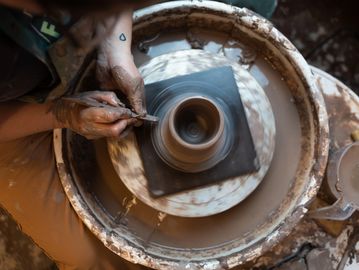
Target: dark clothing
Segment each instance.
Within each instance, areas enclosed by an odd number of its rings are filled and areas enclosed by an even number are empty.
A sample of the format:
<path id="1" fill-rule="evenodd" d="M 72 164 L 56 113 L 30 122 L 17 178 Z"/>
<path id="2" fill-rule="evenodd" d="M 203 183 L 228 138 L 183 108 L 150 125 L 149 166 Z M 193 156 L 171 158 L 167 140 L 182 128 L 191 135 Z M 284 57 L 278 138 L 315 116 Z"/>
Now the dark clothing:
<path id="1" fill-rule="evenodd" d="M 33 101 L 43 102 L 50 91 L 55 85 L 58 80 L 56 73 L 47 54 L 48 47 L 61 36 L 52 20 L 46 17 L 33 16 L 25 13 L 7 8 L 0 7 L 0 56 L 2 60 L 0 67 L 0 102 L 21 98 L 30 95 L 33 97 Z"/>
<path id="2" fill-rule="evenodd" d="M 2 59 L 2 63 L 0 66 L 0 102 L 2 102 L 15 99 L 30 93 L 36 88 L 39 92 L 43 89 L 47 91 L 46 86 L 51 82 L 51 75 L 46 65 L 39 60 L 27 51 L 18 45 L 3 33 L 0 31 L 0 59 Z"/>
<path id="3" fill-rule="evenodd" d="M 60 270 L 138 270 L 146 268 L 127 262 L 104 246 L 80 220 L 67 198 L 58 175 L 54 155 L 53 137 L 51 131 L 22 138 L 8 143 L 0 143 L 0 203 L 20 225 L 23 232 L 30 236 L 57 264 Z"/>
<path id="4" fill-rule="evenodd" d="M 63 189 L 57 171 L 55 159 L 52 133 L 50 131 L 26 137 L 6 143 L 0 143 L 0 203 L 20 225 L 24 233 L 28 234 L 56 263 L 60 270 L 105 270 L 146 269 L 125 261 L 105 247 L 86 227 L 73 209 Z M 33 24 L 25 24 L 23 29 L 19 28 L 19 31 L 25 31 L 23 36 L 11 29 L 0 26 L 0 56 L 3 61 L 0 65 L 0 102 L 12 99 L 23 99 L 25 95 L 34 95 L 44 100 L 54 85 L 51 67 L 46 58 L 46 48 L 52 43 L 46 39 L 40 39 L 30 31 L 42 33 L 56 34 L 55 28 L 46 19 L 45 23 L 38 21 L 38 28 L 33 28 Z M 5 23 L 10 27 L 12 22 L 16 24 L 18 20 L 13 21 L 11 15 Z M 18 27 L 27 19 L 24 14 L 18 14 L 21 18 Z M 4 21 L 0 10 L 0 24 Z M 39 47 L 33 47 L 29 45 L 36 45 Z M 74 63 L 68 63 L 70 67 Z M 30 18 L 32 23 L 34 18 Z"/>

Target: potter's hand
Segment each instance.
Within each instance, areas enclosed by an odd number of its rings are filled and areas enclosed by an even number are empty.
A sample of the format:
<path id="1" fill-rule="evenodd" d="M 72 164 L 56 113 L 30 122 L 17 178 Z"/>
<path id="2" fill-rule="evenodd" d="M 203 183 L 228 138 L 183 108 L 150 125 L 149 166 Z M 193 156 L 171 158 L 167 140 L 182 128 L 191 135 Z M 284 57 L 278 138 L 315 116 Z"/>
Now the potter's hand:
<path id="1" fill-rule="evenodd" d="M 141 115 L 145 115 L 146 111 L 144 103 L 144 85 L 143 80 L 136 67 L 134 63 L 131 55 L 122 55 L 118 53 L 110 55 L 103 52 L 100 52 L 97 64 L 97 77 L 100 82 L 101 88 L 105 90 L 119 90 L 123 92 L 127 97 L 131 105 L 135 112 Z"/>
<path id="2" fill-rule="evenodd" d="M 97 77 L 101 84 L 101 88 L 105 90 L 120 90 L 126 95 L 132 107 L 137 114 L 141 115 L 145 115 L 146 111 L 144 103 L 144 85 L 143 80 L 136 66 L 135 66 L 131 52 L 132 26 L 132 10 L 125 10 L 122 13 L 115 17 L 110 18 L 96 27 L 99 34 L 103 34 L 110 29 L 110 33 L 102 43 L 99 49 L 97 65 Z"/>
<path id="3" fill-rule="evenodd" d="M 128 109 L 123 107 L 121 102 L 113 92 L 97 91 L 93 91 L 89 92 L 84 92 L 67 100 L 66 98 L 55 100 L 51 110 L 54 115 L 61 128 L 68 128 L 88 139 L 97 139 L 103 137 L 115 137 L 120 136 L 127 126 L 129 126 L 135 123 L 136 119 L 131 118 L 132 112 Z M 96 107 L 90 105 L 96 102 L 107 105 L 103 107 Z"/>

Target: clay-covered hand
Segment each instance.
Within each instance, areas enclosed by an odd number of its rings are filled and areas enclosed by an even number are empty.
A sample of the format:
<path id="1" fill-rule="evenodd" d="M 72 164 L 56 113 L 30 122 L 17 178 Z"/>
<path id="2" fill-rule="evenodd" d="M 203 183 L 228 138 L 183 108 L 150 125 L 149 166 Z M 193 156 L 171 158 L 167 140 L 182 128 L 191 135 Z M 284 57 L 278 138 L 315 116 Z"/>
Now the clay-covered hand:
<path id="1" fill-rule="evenodd" d="M 98 139 L 102 137 L 115 137 L 120 136 L 127 126 L 130 126 L 136 122 L 136 120 L 130 117 L 132 113 L 130 109 L 125 108 L 117 97 L 114 92 L 100 91 L 92 91 L 88 92 L 84 92 L 79 95 L 74 96 L 69 99 L 64 98 L 54 101 L 51 110 L 59 126 L 63 128 L 68 128 L 88 139 Z M 91 103 L 105 104 L 103 107 L 99 107 L 91 106 Z"/>
<path id="2" fill-rule="evenodd" d="M 136 67 L 134 63 L 131 55 L 123 55 L 107 54 L 102 51 L 99 56 L 97 64 L 97 77 L 101 84 L 101 88 L 105 90 L 119 90 L 123 92 L 127 97 L 131 105 L 135 112 L 141 115 L 145 115 L 146 111 L 144 103 L 144 84 L 143 80 Z"/>
<path id="3" fill-rule="evenodd" d="M 146 111 L 144 103 L 144 82 L 137 68 L 134 63 L 133 57 L 131 53 L 132 25 L 132 10 L 125 10 L 122 13 L 115 17 L 108 18 L 105 22 L 101 23 L 97 26 L 97 31 L 107 37 L 103 41 L 99 47 L 97 63 L 97 77 L 100 82 L 101 88 L 105 90 L 120 90 L 126 95 L 131 105 L 135 112 L 141 115 L 145 115 Z M 109 33 L 105 34 L 107 30 Z"/>

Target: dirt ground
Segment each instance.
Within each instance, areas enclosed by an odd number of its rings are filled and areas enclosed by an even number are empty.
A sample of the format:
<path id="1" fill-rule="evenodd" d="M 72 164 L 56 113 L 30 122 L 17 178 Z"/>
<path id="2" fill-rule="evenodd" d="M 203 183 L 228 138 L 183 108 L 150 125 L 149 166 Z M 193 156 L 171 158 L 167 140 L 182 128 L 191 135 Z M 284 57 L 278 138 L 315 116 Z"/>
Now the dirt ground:
<path id="1" fill-rule="evenodd" d="M 319 0 L 279 0 L 277 9 L 273 16 L 272 21 L 276 27 L 288 37 L 301 52 L 309 63 L 326 71 L 341 80 L 359 94 L 359 25 L 357 15 L 359 2 L 355 0 L 329 1 Z M 6 212 L 0 209 L 0 269 L 9 270 L 54 270 L 56 267 L 31 240 L 22 234 L 21 230 Z M 358 265 L 351 269 L 359 269 Z"/>
<path id="2" fill-rule="evenodd" d="M 21 232 L 21 229 L 4 210 L 0 209 L 0 270 L 53 270 L 57 269 L 52 261 L 50 261 L 40 248 L 33 244 L 31 240 Z"/>
<path id="3" fill-rule="evenodd" d="M 329 1 L 319 0 L 303 0 L 299 1 L 291 0 L 279 0 L 277 8 L 272 18 L 272 22 L 299 50 L 310 64 L 315 66 L 329 73 L 343 82 L 359 94 L 359 31 L 358 14 L 359 2 L 355 0 Z"/>

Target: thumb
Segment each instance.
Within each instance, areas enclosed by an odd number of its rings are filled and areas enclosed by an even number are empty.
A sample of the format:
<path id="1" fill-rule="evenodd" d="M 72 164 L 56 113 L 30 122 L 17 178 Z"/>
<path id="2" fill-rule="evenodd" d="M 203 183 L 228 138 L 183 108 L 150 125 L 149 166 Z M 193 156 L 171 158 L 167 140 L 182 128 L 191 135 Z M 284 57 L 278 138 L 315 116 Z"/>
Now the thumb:
<path id="1" fill-rule="evenodd" d="M 131 105 L 135 112 L 141 115 L 146 114 L 145 101 L 144 87 L 144 83 L 142 78 L 136 69 L 132 74 L 135 73 L 135 76 L 131 75 L 128 71 L 123 68 L 119 66 L 112 67 L 112 73 L 117 85 L 120 89 L 127 97 Z"/>
<path id="2" fill-rule="evenodd" d="M 144 84 L 142 78 L 141 79 L 138 83 L 133 89 L 133 92 L 130 92 L 128 96 L 129 101 L 132 107 L 138 115 L 146 115 L 145 97 L 144 90 Z"/>

